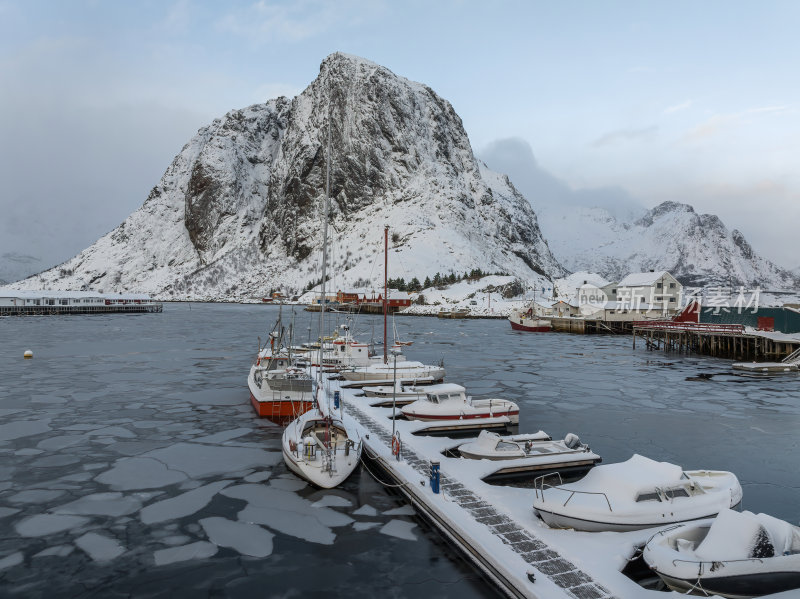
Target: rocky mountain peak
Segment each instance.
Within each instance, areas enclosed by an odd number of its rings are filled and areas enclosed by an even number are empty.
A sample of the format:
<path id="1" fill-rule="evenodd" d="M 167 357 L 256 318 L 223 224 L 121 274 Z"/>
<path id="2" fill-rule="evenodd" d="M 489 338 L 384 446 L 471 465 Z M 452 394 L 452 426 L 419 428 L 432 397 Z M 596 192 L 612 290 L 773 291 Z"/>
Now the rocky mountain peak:
<path id="1" fill-rule="evenodd" d="M 381 249 L 383 224 L 393 227 L 393 259 L 401 271 L 417 277 L 480 268 L 487 272 L 507 271 L 528 279 L 565 273 L 542 237 L 534 211 L 507 179 L 476 161 L 467 134 L 451 105 L 426 86 L 398 76 L 384 67 L 357 57 L 336 52 L 323 60 L 318 77 L 295 99 L 282 98 L 232 111 L 199 130 L 176 157 L 141 208 L 114 231 L 58 269 L 47 272 L 24 285 L 102 288 L 106 291 L 136 289 L 170 297 L 237 297 L 259 295 L 278 288 L 297 292 L 315 280 L 322 239 L 320 220 L 328 165 L 331 173 L 332 271 L 340 278 L 338 286 L 348 286 L 371 277 L 374 254 Z"/>

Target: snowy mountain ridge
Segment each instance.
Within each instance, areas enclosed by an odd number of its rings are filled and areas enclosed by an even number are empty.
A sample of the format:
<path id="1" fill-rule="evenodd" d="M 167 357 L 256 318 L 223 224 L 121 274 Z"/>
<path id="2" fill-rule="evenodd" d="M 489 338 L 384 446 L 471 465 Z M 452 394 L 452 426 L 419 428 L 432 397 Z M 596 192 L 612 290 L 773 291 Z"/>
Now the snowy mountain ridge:
<path id="1" fill-rule="evenodd" d="M 618 281 L 631 272 L 642 272 L 650 270 L 667 270 L 684 284 L 691 286 L 714 285 L 756 287 L 767 289 L 794 289 L 800 284 L 796 275 L 757 255 L 740 231 L 728 229 L 716 215 L 699 214 L 689 205 L 676 202 L 664 202 L 634 220 L 619 220 L 602 208 L 543 209 L 539 213 L 542 229 L 555 255 L 568 270 L 597 272 L 611 281 Z"/>
<path id="2" fill-rule="evenodd" d="M 231 112 L 200 130 L 179 153 L 141 207 L 113 231 L 64 264 L 14 285 L 21 288 L 103 289 L 106 293 L 133 289 L 169 299 L 234 299 L 264 295 L 274 288 L 296 293 L 318 280 L 322 237 L 320 221 L 327 160 L 331 167 L 330 265 L 337 278 L 332 285 L 343 287 L 383 278 L 383 226 L 389 225 L 392 242 L 389 276 L 422 277 L 469 270 L 506 271 L 531 281 L 566 274 L 541 235 L 533 208 L 504 175 L 493 172 L 475 158 L 463 125 L 451 105 L 425 86 L 397 76 L 386 68 L 357 57 L 336 53 L 323 60 L 318 77 L 295 99 L 280 98 Z M 331 130 L 331 152 L 327 153 L 328 123 Z"/>

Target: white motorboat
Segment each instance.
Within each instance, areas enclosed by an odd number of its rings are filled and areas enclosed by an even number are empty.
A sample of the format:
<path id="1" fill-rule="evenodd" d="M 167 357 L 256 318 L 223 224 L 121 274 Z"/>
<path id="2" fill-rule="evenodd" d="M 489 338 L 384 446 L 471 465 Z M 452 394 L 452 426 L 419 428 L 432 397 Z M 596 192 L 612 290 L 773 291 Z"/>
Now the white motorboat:
<path id="1" fill-rule="evenodd" d="M 407 384 L 401 380 L 397 380 L 395 385 L 368 387 L 363 388 L 364 395 L 368 398 L 385 401 L 390 403 L 393 401 L 399 406 L 408 404 L 425 397 L 429 385 L 425 386 L 421 385 Z M 377 405 L 374 401 L 370 405 Z"/>
<path id="2" fill-rule="evenodd" d="M 441 384 L 428 387 L 424 398 L 403 407 L 402 411 L 405 417 L 410 420 L 432 421 L 437 420 L 460 420 L 503 417 L 507 417 L 512 424 L 519 424 L 519 408 L 517 404 L 511 401 L 503 399 L 474 399 L 466 397 L 466 391 L 463 386 L 452 384 Z"/>
<path id="3" fill-rule="evenodd" d="M 538 458 L 543 462 L 567 462 L 575 457 L 584 462 L 588 457 L 595 463 L 601 460 L 600 456 L 592 452 L 588 445 L 581 443 L 577 435 L 570 433 L 562 440 L 552 440 L 550 436 L 542 431 L 533 434 L 523 435 L 502 436 L 496 433 L 488 431 L 482 431 L 474 441 L 460 445 L 457 450 L 461 456 L 470 459 L 507 460 L 530 458 Z"/>
<path id="4" fill-rule="evenodd" d="M 574 483 L 552 486 L 545 484 L 543 479 L 538 479 L 535 491 L 534 510 L 551 528 L 572 528 L 585 531 L 630 531 L 711 517 L 725 509 L 739 505 L 743 491 L 735 474 L 723 471 L 684 471 L 678 466 L 664 462 L 658 462 L 639 455 L 635 455 L 625 462 L 595 467 L 582 479 Z"/>
<path id="5" fill-rule="evenodd" d="M 289 469 L 299 476 L 316 486 L 323 488 L 334 488 L 342 482 L 352 473 L 359 463 L 362 447 L 361 441 L 354 438 L 340 419 L 324 415 L 317 407 L 299 417 L 287 426 L 282 436 L 282 449 L 284 461 Z"/>
<path id="6" fill-rule="evenodd" d="M 800 528 L 766 514 L 726 510 L 721 511 L 715 519 L 685 525 L 659 532 L 650 539 L 643 549 L 643 559 L 670 589 L 680 592 L 693 591 L 735 599 L 746 598 L 791 590 L 800 589 Z"/>
<path id="7" fill-rule="evenodd" d="M 442 366 L 428 365 L 416 361 L 398 360 L 395 366 L 393 362 L 381 363 L 341 371 L 342 377 L 349 381 L 396 380 L 411 382 L 420 379 L 430 379 L 434 381 L 441 381 L 445 375 L 445 371 Z"/>

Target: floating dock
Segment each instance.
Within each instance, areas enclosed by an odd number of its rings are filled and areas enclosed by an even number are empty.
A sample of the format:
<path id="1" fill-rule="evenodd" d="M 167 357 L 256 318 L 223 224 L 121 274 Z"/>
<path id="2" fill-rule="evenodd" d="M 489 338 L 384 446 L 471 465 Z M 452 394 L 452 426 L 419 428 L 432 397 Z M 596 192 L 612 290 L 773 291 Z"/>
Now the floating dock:
<path id="1" fill-rule="evenodd" d="M 635 552 L 653 533 L 653 529 L 626 533 L 591 533 L 551 529 L 535 517 L 532 507 L 535 492 L 529 488 L 493 485 L 486 481 L 499 471 L 511 466 L 508 462 L 445 457 L 445 453 L 460 442 L 454 438 L 429 435 L 431 423 L 392 419 L 392 408 L 370 406 L 365 397 L 356 396 L 355 391 L 341 387 L 337 381 L 330 381 L 330 393 L 339 392 L 343 419 L 357 431 L 363 441 L 366 468 L 381 483 L 402 493 L 421 516 L 459 550 L 503 594 L 510 597 L 537 599 L 636 599 L 665 597 L 663 593 L 645 589 L 621 572 Z M 440 493 L 433 492 L 430 477 L 432 463 L 440 463 Z M 394 424 L 401 440 L 399 455 L 393 453 L 392 434 Z"/>

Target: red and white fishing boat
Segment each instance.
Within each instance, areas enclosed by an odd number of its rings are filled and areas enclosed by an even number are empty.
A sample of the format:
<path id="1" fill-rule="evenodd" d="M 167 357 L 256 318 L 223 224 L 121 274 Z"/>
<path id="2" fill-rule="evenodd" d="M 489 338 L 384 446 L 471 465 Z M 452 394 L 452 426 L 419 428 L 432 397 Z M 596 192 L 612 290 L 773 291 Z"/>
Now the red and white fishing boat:
<path id="1" fill-rule="evenodd" d="M 284 424 L 309 410 L 312 406 L 312 381 L 306 370 L 291 366 L 287 357 L 277 357 L 273 359 L 258 359 L 251 367 L 248 382 L 251 403 L 258 416 L 267 418 L 279 424 Z"/>
<path id="2" fill-rule="evenodd" d="M 515 310 L 509 315 L 509 319 L 512 329 L 515 330 L 530 332 L 548 332 L 552 330 L 552 325 L 550 320 L 539 318 L 534 311 L 533 304 L 526 310 Z"/>
<path id="3" fill-rule="evenodd" d="M 466 396 L 466 391 L 464 387 L 456 384 L 441 384 L 428 387 L 424 398 L 403 407 L 401 411 L 407 419 L 424 421 L 445 420 L 459 420 L 507 417 L 512 424 L 519 424 L 519 408 L 517 404 L 509 400 L 501 399 L 473 399 Z"/>

